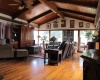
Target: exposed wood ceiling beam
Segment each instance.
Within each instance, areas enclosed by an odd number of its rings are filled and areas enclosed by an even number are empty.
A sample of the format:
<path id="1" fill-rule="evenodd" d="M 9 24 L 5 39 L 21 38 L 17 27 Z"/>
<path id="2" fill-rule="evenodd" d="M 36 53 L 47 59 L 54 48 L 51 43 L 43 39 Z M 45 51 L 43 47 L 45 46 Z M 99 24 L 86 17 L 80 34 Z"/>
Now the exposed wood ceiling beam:
<path id="1" fill-rule="evenodd" d="M 29 23 L 35 20 L 48 14 L 52 12 L 53 11 L 49 10 L 39 15 L 34 17 L 29 20 L 28 19 L 28 23 Z"/>
<path id="2" fill-rule="evenodd" d="M 64 15 L 59 11 L 58 10 L 54 3 L 53 2 L 49 2 L 46 0 L 39 0 L 39 1 L 48 7 L 55 13 L 59 16 L 59 17 L 64 18 Z"/>
<path id="3" fill-rule="evenodd" d="M 66 9 L 59 8 L 57 9 L 64 12 L 68 12 L 81 15 L 90 17 L 95 18 L 95 14 L 91 14 L 82 12 L 75 11 Z"/>
<path id="4" fill-rule="evenodd" d="M 94 2 L 94 1 L 92 2 L 92 1 L 87 1 L 87 0 L 84 0 L 84 4 L 83 1 L 80 0 L 77 1 L 76 0 L 47 0 L 47 1 L 55 1 L 55 2 L 60 2 L 60 3 L 70 3 L 70 4 L 80 5 L 80 6 L 86 6 L 86 7 L 97 8 L 97 4 L 99 3 L 97 1 Z M 79 1 L 79 2 L 78 2 Z"/>
<path id="5" fill-rule="evenodd" d="M 45 23 L 49 23 L 49 22 L 59 18 L 58 16 L 56 17 L 45 21 L 44 23 L 40 24 L 41 25 Z"/>
<path id="6" fill-rule="evenodd" d="M 73 18 L 85 21 L 92 23 L 94 23 L 94 20 L 90 20 L 81 18 L 82 17 L 77 17 L 65 14 L 64 15 L 64 16 Z"/>
<path id="7" fill-rule="evenodd" d="M 15 19 L 16 18 L 23 13 L 29 9 L 27 8 L 25 8 L 21 10 L 17 13 L 13 15 L 12 14 L 12 19 Z"/>
<path id="8" fill-rule="evenodd" d="M 28 10 L 30 9 L 27 8 L 25 8 L 21 10 L 17 13 L 12 15 L 12 19 L 15 19 L 16 18 L 23 13 Z M 40 3 L 38 0 L 36 3 L 32 5 L 34 7 Z"/>

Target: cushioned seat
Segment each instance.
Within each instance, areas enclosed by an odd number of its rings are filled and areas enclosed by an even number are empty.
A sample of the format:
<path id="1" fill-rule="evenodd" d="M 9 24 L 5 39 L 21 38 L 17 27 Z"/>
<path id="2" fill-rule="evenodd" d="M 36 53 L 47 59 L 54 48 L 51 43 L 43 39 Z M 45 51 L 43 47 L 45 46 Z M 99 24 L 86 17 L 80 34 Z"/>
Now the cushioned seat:
<path id="1" fill-rule="evenodd" d="M 27 58 L 28 56 L 28 50 L 24 49 L 16 49 L 16 58 L 21 58 L 22 57 Z"/>
<path id="2" fill-rule="evenodd" d="M 53 42 L 51 41 L 48 45 L 48 47 L 46 48 L 51 49 L 57 49 L 60 45 L 61 42 Z"/>
<path id="3" fill-rule="evenodd" d="M 41 52 L 41 47 L 39 46 L 32 46 L 25 48 L 28 50 L 29 54 L 33 54 Z"/>
<path id="4" fill-rule="evenodd" d="M 5 44 L 7 45 L 0 45 L 0 58 L 14 58 L 13 46 L 9 44 Z"/>

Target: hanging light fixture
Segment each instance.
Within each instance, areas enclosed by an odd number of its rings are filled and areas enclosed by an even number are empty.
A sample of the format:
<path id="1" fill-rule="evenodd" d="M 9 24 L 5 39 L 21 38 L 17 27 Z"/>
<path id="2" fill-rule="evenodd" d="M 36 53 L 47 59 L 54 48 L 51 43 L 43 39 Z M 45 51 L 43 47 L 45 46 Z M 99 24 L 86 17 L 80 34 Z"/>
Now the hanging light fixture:
<path id="1" fill-rule="evenodd" d="M 24 6 L 19 6 L 18 10 L 19 9 L 20 10 L 24 9 Z"/>

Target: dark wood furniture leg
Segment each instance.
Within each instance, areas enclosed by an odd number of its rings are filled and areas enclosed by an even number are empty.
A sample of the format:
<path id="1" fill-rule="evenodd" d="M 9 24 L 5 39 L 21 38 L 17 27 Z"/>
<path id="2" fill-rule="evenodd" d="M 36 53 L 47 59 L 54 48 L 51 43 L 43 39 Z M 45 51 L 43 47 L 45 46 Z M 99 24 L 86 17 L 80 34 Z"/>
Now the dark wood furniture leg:
<path id="1" fill-rule="evenodd" d="M 44 65 L 46 62 L 46 53 L 44 53 Z"/>
<path id="2" fill-rule="evenodd" d="M 0 80 L 4 79 L 3 78 L 3 75 L 0 75 Z"/>

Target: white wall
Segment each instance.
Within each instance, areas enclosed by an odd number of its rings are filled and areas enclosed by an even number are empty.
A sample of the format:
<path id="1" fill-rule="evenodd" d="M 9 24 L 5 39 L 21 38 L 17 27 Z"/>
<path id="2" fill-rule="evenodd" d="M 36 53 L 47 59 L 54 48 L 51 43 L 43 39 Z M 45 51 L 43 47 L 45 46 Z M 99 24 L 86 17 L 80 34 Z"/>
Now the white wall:
<path id="1" fill-rule="evenodd" d="M 58 23 L 58 28 L 54 28 L 53 25 L 53 21 L 56 21 L 54 20 L 50 22 L 47 22 L 51 24 L 51 29 L 47 29 L 46 25 L 47 27 L 47 23 L 40 26 L 41 27 L 37 30 L 55 30 L 68 29 L 95 29 L 94 25 L 91 23 L 83 21 L 80 20 L 67 17 L 63 18 L 66 19 L 66 27 L 61 27 L 61 18 L 59 18 L 57 19 Z M 75 24 L 74 28 L 70 28 L 70 20 L 75 20 Z M 79 22 L 83 22 L 83 27 L 79 28 Z M 89 23 L 90 24 L 90 28 L 86 28 L 86 23 Z"/>

